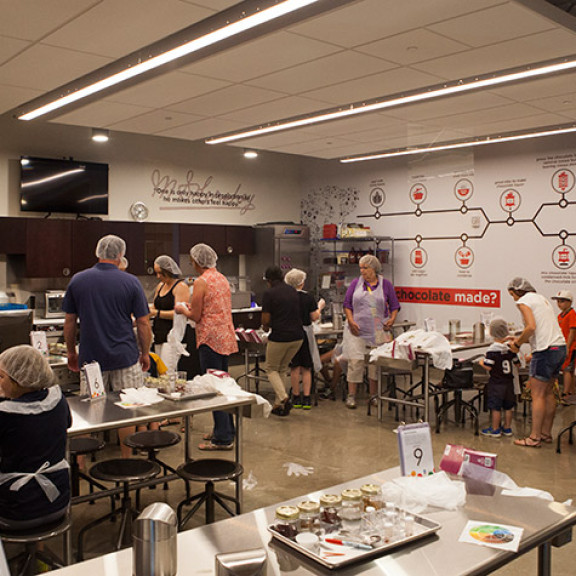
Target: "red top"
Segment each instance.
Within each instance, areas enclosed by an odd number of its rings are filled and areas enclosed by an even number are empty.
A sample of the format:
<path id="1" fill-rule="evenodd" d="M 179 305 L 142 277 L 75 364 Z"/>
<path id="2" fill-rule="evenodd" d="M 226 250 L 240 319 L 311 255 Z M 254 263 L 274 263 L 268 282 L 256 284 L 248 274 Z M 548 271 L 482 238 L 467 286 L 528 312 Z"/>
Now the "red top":
<path id="1" fill-rule="evenodd" d="M 569 333 L 571 329 L 576 329 L 576 312 L 572 307 L 565 313 L 561 312 L 558 316 L 558 321 L 563 334 L 566 341 L 568 344 Z M 576 350 L 576 338 L 567 352 L 565 366 L 568 363 L 571 357 L 574 350 Z"/>
<path id="2" fill-rule="evenodd" d="M 227 356 L 238 351 L 232 316 L 231 293 L 229 284 L 225 276 L 213 268 L 209 268 L 200 277 L 206 282 L 207 288 L 203 301 L 202 313 L 200 321 L 196 323 L 197 346 L 204 344 L 208 346 L 216 353 Z"/>

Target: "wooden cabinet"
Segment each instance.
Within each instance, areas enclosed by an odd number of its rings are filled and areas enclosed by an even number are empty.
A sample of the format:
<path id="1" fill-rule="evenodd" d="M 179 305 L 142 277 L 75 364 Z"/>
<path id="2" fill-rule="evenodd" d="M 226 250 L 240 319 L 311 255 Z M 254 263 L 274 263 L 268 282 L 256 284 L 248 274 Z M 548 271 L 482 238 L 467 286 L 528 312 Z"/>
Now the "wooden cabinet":
<path id="1" fill-rule="evenodd" d="M 237 255 L 241 254 L 248 255 L 255 253 L 255 239 L 254 228 L 247 226 L 226 226 L 226 254 Z"/>
<path id="2" fill-rule="evenodd" d="M 219 225 L 183 224 L 179 225 L 180 254 L 188 254 L 190 250 L 195 244 L 204 243 L 212 247 L 220 257 L 226 253 L 226 227 Z"/>
<path id="3" fill-rule="evenodd" d="M 2 217 L 0 220 L 0 254 L 24 254 L 26 251 L 26 219 L 14 217 Z"/>
<path id="4" fill-rule="evenodd" d="M 145 246 L 145 229 L 144 224 L 135 222 L 114 222 L 106 221 L 104 228 L 104 234 L 113 234 L 122 238 L 126 243 L 126 257 L 129 262 L 128 272 L 135 275 L 146 275 Z"/>
<path id="5" fill-rule="evenodd" d="M 145 238 L 144 253 L 146 273 L 151 275 L 154 274 L 153 264 L 155 259 L 161 255 L 170 255 L 177 263 L 179 259 L 179 225 L 167 223 L 144 223 L 144 230 Z"/>
<path id="6" fill-rule="evenodd" d="M 27 219 L 26 228 L 26 276 L 46 278 L 51 277 L 69 277 L 72 272 L 72 245 L 70 240 L 72 231 L 72 220 Z"/>

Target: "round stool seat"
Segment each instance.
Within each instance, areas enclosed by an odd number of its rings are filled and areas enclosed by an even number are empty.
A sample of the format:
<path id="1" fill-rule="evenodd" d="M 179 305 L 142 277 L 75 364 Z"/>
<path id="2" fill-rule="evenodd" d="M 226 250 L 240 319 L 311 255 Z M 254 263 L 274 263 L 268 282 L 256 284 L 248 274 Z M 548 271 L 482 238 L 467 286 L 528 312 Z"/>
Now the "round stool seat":
<path id="1" fill-rule="evenodd" d="M 132 448 L 143 450 L 154 450 L 169 447 L 178 444 L 181 440 L 180 435 L 174 432 L 163 430 L 152 430 L 134 433 L 124 439 L 124 444 Z"/>
<path id="2" fill-rule="evenodd" d="M 207 481 L 216 482 L 230 480 L 234 479 L 243 474 L 243 466 L 233 461 L 221 459 L 200 459 L 194 461 L 186 462 L 178 467 L 177 472 L 182 478 L 190 481 L 207 482 Z"/>
<path id="3" fill-rule="evenodd" d="M 71 525 L 71 516 L 67 511 L 63 517 L 53 522 L 24 530 L 14 530 L 16 531 L 4 530 L 0 530 L 0 538 L 7 543 L 24 544 L 35 542 L 39 542 L 61 535 L 70 529 Z"/>
<path id="4" fill-rule="evenodd" d="M 120 482 L 143 481 L 153 478 L 159 474 L 161 470 L 160 465 L 153 461 L 140 459 L 119 458 L 102 461 L 91 467 L 90 471 L 90 475 L 99 480 L 111 482 Z"/>
<path id="5" fill-rule="evenodd" d="M 104 448 L 105 444 L 104 442 L 96 438 L 86 437 L 76 437 L 74 438 L 70 438 L 68 443 L 69 451 L 70 455 L 82 455 L 87 454 L 98 451 Z"/>

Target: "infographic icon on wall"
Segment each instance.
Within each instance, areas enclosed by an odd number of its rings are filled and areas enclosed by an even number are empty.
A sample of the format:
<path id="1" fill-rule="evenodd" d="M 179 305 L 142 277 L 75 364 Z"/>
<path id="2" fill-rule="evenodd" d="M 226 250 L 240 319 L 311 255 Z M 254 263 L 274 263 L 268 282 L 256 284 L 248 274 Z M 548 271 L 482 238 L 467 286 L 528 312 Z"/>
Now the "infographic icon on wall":
<path id="1" fill-rule="evenodd" d="M 427 197 L 427 190 L 425 186 L 420 183 L 415 183 L 410 189 L 410 199 L 414 204 L 419 205 L 425 201 Z"/>
<path id="2" fill-rule="evenodd" d="M 569 192 L 574 188 L 575 182 L 575 175 L 571 170 L 567 169 L 560 169 L 555 172 L 552 177 L 551 183 L 554 191 L 560 194 L 565 194 Z"/>
<path id="3" fill-rule="evenodd" d="M 572 268 L 576 260 L 576 254 L 574 250 L 571 246 L 565 245 L 558 245 L 554 250 L 552 255 L 553 265 L 560 269 L 565 270 Z"/>
<path id="4" fill-rule="evenodd" d="M 501 194 L 500 199 L 500 205 L 503 210 L 509 213 L 513 213 L 520 207 L 521 201 L 521 197 L 517 190 L 511 188 L 506 190 Z"/>
<path id="5" fill-rule="evenodd" d="M 466 201 L 472 198 L 474 190 L 474 186 L 470 180 L 466 178 L 458 180 L 454 188 L 454 193 L 457 199 L 462 201 Z"/>
<path id="6" fill-rule="evenodd" d="M 418 246 L 411 251 L 410 256 L 410 262 L 414 268 L 420 269 L 426 266 L 428 259 L 428 255 L 425 249 Z"/>
<path id="7" fill-rule="evenodd" d="M 471 249 L 464 245 L 457 250 L 455 254 L 455 260 L 459 268 L 464 269 L 469 269 L 472 265 L 474 261 L 474 254 Z"/>

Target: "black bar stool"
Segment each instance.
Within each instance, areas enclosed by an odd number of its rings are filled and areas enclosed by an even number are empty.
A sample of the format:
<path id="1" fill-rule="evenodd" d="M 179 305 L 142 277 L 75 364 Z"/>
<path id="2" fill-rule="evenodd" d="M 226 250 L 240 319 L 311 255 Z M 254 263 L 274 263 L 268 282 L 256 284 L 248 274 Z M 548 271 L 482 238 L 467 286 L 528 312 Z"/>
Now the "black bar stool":
<path id="1" fill-rule="evenodd" d="M 229 480 L 237 480 L 243 473 L 243 467 L 236 462 L 222 459 L 202 459 L 188 462 L 178 467 L 177 473 L 184 479 L 188 481 L 205 483 L 205 491 L 201 493 L 185 499 L 178 506 L 177 512 L 179 528 L 181 531 L 184 526 L 197 511 L 205 501 L 206 524 L 213 523 L 215 518 L 214 507 L 216 502 L 231 516 L 241 513 L 240 502 L 235 498 L 215 491 L 213 483 Z M 182 519 L 182 508 L 197 501 L 187 515 Z M 226 500 L 235 504 L 235 513 L 225 501 Z"/>
<path id="2" fill-rule="evenodd" d="M 121 507 L 112 511 L 104 516 L 89 523 L 79 531 L 77 555 L 79 561 L 83 561 L 84 536 L 87 531 L 108 520 L 112 520 L 119 514 L 122 518 L 115 550 L 119 550 L 124 545 L 131 545 L 131 539 L 132 533 L 131 528 L 132 520 L 138 515 L 138 511 L 132 507 L 130 495 L 131 483 L 149 480 L 156 477 L 161 471 L 161 466 L 156 462 L 140 459 L 129 459 L 119 458 L 102 461 L 96 464 L 90 469 L 90 475 L 98 480 L 122 484 L 123 490 Z"/>
<path id="3" fill-rule="evenodd" d="M 19 544 L 24 545 L 25 550 L 14 558 L 9 560 L 10 564 L 20 563 L 20 569 L 17 573 L 13 572 L 13 576 L 31 576 L 36 573 L 36 564 L 39 560 L 52 569 L 60 568 L 72 564 L 71 529 L 71 520 L 70 515 L 68 511 L 64 517 L 52 523 L 26 530 L 12 531 L 4 530 L 0 532 L 0 537 L 4 543 Z M 63 557 L 59 558 L 48 549 L 38 550 L 38 544 L 59 535 L 63 535 Z"/>
<path id="4" fill-rule="evenodd" d="M 178 471 L 166 463 L 157 458 L 157 452 L 161 449 L 176 445 L 181 441 L 181 436 L 174 432 L 163 430 L 148 430 L 134 433 L 124 439 L 124 444 L 127 446 L 137 450 L 142 450 L 147 452 L 148 459 L 159 464 L 163 469 L 165 477 L 169 471 L 175 474 Z M 165 491 L 169 488 L 166 482 L 164 486 Z"/>
<path id="5" fill-rule="evenodd" d="M 104 448 L 105 443 L 97 438 L 89 437 L 76 437 L 68 439 L 68 449 L 70 457 L 71 489 L 72 497 L 79 496 L 80 492 L 80 479 L 85 480 L 89 485 L 91 495 L 94 491 L 95 487 L 101 490 L 106 490 L 105 486 L 97 482 L 88 475 L 80 470 L 78 462 L 78 456 L 90 454 L 94 454 Z M 93 504 L 94 500 L 89 503 Z"/>
<path id="6" fill-rule="evenodd" d="M 557 441 L 557 447 L 556 452 L 560 454 L 561 452 L 561 439 L 564 434 L 568 433 L 569 440 L 569 444 L 572 445 L 573 443 L 573 430 L 576 426 L 576 420 L 570 424 L 570 425 L 566 427 L 558 434 Z"/>

